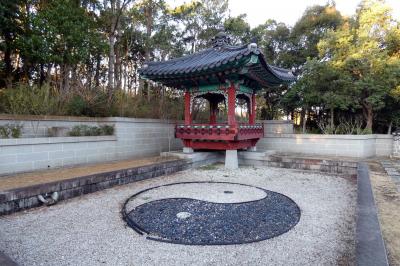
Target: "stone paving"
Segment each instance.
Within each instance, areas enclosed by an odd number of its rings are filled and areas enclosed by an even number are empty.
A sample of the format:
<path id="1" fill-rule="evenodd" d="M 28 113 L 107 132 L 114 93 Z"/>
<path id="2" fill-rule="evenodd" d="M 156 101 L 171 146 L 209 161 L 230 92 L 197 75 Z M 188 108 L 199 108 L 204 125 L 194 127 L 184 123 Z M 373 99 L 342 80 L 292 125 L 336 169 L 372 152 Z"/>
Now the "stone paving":
<path id="1" fill-rule="evenodd" d="M 392 160 L 387 160 L 381 161 L 381 165 L 382 165 L 386 172 L 392 179 L 395 183 L 397 187 L 398 191 L 400 191 L 400 159 L 396 159 Z"/>

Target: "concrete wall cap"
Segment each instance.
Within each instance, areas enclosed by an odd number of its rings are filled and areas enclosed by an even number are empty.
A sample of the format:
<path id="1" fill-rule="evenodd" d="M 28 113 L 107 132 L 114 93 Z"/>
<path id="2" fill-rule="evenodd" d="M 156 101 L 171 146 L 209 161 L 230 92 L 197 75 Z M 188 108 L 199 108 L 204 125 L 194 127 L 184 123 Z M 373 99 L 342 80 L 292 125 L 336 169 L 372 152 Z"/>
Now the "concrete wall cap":
<path id="1" fill-rule="evenodd" d="M 45 144 L 68 143 L 87 142 L 110 141 L 117 141 L 117 137 L 115 136 L 83 136 L 81 137 L 53 137 L 33 138 L 29 138 L 7 139 L 0 139 L 0 147 L 3 146 L 13 146 L 30 145 Z"/>

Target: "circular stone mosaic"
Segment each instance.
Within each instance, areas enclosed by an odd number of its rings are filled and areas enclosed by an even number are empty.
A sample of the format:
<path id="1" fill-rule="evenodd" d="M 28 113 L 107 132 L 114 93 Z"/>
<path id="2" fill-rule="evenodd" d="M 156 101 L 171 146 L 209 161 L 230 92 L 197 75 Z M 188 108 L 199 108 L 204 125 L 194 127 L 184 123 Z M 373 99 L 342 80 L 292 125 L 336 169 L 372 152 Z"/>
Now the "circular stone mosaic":
<path id="1" fill-rule="evenodd" d="M 296 225 L 300 218 L 300 209 L 294 201 L 282 194 L 257 187 L 242 184 L 221 182 L 189 182 L 185 183 L 177 183 L 151 188 L 140 192 L 127 199 L 123 209 L 123 215 L 128 225 L 140 234 L 146 234 L 148 239 L 180 244 L 195 245 L 220 245 L 249 243 L 268 239 L 282 234 L 288 231 Z"/>

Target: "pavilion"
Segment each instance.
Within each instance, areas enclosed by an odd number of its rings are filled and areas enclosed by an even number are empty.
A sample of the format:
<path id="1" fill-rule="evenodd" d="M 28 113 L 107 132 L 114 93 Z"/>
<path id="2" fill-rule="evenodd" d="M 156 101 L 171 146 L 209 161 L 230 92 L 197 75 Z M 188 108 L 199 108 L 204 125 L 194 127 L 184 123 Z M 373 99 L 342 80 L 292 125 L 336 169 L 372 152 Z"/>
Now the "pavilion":
<path id="1" fill-rule="evenodd" d="M 212 47 L 190 55 L 162 62 L 146 62 L 139 71 L 141 78 L 148 79 L 176 89 L 183 90 L 185 103 L 184 124 L 176 125 L 175 132 L 176 137 L 182 139 L 184 146 L 184 152 L 193 152 L 193 150 L 226 150 L 226 162 L 230 156 L 233 160 L 237 166 L 237 149 L 254 149 L 257 142 L 264 134 L 263 125 L 256 123 L 256 93 L 263 88 L 278 86 L 292 82 L 296 79 L 291 71 L 274 66 L 268 64 L 256 43 L 238 46 L 230 45 L 230 39 L 224 32 L 220 32 L 212 40 Z M 192 119 L 193 101 L 199 98 L 206 99 L 209 103 L 210 111 L 208 123 L 194 123 Z M 235 112 L 237 99 L 243 100 L 247 103 L 248 117 L 248 123 L 238 123 Z M 218 105 L 223 102 L 227 103 L 227 121 L 217 122 Z"/>

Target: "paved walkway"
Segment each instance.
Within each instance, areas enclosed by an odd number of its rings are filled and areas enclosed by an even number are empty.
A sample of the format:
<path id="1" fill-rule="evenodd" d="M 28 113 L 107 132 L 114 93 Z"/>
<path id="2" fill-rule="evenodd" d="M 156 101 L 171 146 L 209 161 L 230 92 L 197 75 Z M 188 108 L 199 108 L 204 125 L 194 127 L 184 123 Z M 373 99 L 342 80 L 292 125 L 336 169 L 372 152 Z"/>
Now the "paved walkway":
<path id="1" fill-rule="evenodd" d="M 94 164 L 82 166 L 39 171 L 5 176 L 0 177 L 0 191 L 2 191 L 42 184 L 65 180 L 80 176 L 86 176 L 106 172 L 148 165 L 177 159 L 173 157 L 159 157 L 153 157 L 141 159 L 135 159 L 112 162 Z"/>

